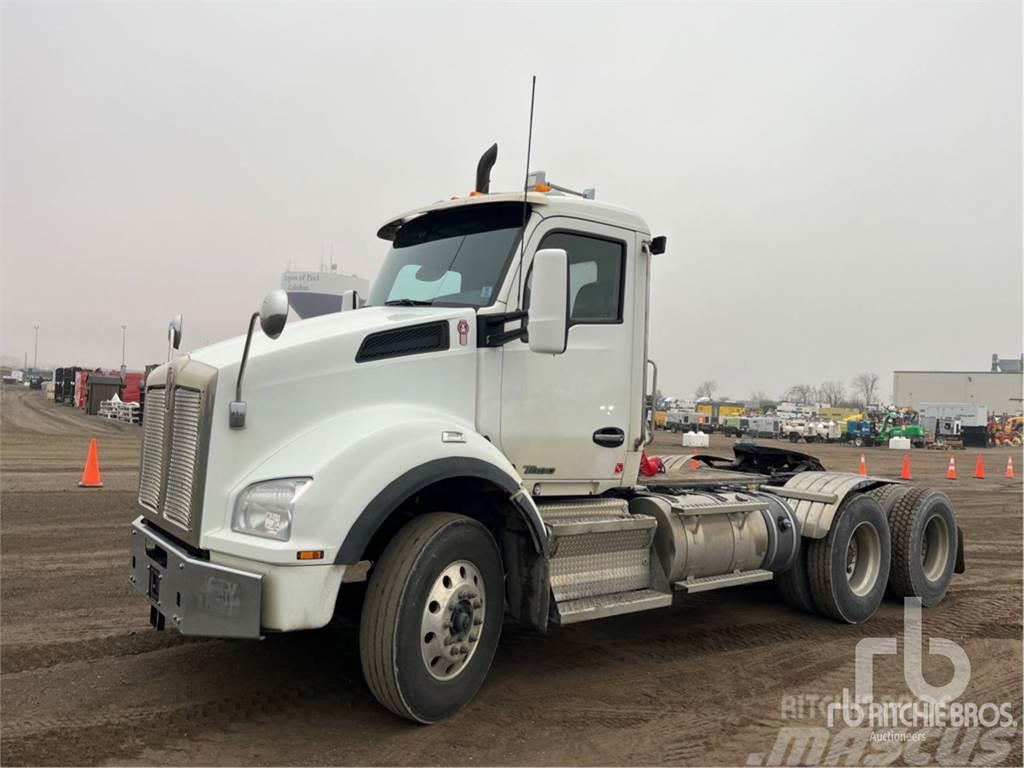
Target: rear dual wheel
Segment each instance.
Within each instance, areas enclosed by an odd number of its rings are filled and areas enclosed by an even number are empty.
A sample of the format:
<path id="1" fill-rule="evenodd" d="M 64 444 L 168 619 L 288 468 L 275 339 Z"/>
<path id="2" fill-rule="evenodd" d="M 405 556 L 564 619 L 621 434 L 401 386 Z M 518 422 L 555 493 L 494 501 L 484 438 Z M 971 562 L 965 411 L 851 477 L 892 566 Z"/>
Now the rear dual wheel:
<path id="1" fill-rule="evenodd" d="M 946 494 L 938 490 L 923 488 L 911 488 L 898 498 L 889 511 L 889 521 L 892 532 L 892 568 L 889 580 L 889 593 L 893 598 L 918 597 L 926 608 L 935 606 L 944 598 L 952 578 L 958 554 L 958 538 L 956 522 L 951 502 Z"/>
<path id="2" fill-rule="evenodd" d="M 885 593 L 890 568 L 891 548 L 889 527 L 884 511 L 876 499 L 862 494 L 845 499 L 828 533 L 824 538 L 810 541 L 807 547 L 807 571 L 810 595 L 817 611 L 823 615 L 851 624 L 863 623 L 875 613 Z"/>
<path id="3" fill-rule="evenodd" d="M 822 539 L 803 539 L 801 549 L 791 569 L 776 576 L 782 596 L 791 607 L 809 613 L 816 613 L 849 623 L 861 623 L 874 615 L 884 595 L 889 571 L 889 532 L 885 514 L 878 500 L 866 495 L 848 496 L 837 512 L 828 534 Z"/>

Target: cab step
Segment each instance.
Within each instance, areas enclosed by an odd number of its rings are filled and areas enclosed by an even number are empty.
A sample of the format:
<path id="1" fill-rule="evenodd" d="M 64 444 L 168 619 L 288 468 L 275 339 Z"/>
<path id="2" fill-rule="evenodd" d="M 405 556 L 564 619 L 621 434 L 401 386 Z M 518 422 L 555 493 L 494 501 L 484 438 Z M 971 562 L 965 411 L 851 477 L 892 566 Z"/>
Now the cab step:
<path id="1" fill-rule="evenodd" d="M 551 591 L 560 614 L 564 604 L 582 599 L 628 594 L 651 587 L 651 546 L 658 523 L 653 517 L 630 514 L 625 499 L 583 499 L 574 501 L 539 504 L 538 508 L 548 532 L 550 551 L 549 571 Z M 581 616 L 598 618 L 588 607 Z M 577 613 L 580 607 L 572 607 L 570 612 Z M 627 610 L 643 610 L 642 606 Z"/>
<path id="2" fill-rule="evenodd" d="M 556 622 L 565 625 L 612 616 L 672 606 L 672 595 L 649 589 L 641 589 L 632 591 L 581 598 L 558 603 Z"/>
<path id="3" fill-rule="evenodd" d="M 771 580 L 774 576 L 773 572 L 766 570 L 756 569 L 751 570 L 685 580 L 674 582 L 673 587 L 677 590 L 688 593 L 697 593 Z"/>

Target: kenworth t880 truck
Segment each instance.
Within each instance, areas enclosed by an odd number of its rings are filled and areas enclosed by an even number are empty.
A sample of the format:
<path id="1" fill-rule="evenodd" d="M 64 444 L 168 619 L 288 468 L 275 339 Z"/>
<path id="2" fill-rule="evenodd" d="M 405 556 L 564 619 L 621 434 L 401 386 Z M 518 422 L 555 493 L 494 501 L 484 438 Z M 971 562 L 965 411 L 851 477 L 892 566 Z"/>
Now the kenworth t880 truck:
<path id="1" fill-rule="evenodd" d="M 151 623 L 190 635 L 257 639 L 269 633 L 320 628 L 330 623 L 352 579 L 367 579 L 360 615 L 360 654 L 367 683 L 381 705 L 409 720 L 427 724 L 448 717 L 472 700 L 490 667 L 506 615 L 544 632 L 548 627 L 670 607 L 675 593 L 694 593 L 775 579 L 785 600 L 798 609 L 854 625 L 872 617 L 884 595 L 919 597 L 926 607 L 942 601 L 955 569 L 962 569 L 962 539 L 949 498 L 940 492 L 873 477 L 827 471 L 813 456 L 740 442 L 732 459 L 700 456 L 701 468 L 638 479 L 642 451 L 652 437 L 656 367 L 648 360 L 649 292 L 653 264 L 666 249 L 639 215 L 532 176 L 525 192 L 490 193 L 494 146 L 481 158 L 474 193 L 412 210 L 388 221 L 377 233 L 390 247 L 368 297 L 345 296 L 342 312 L 287 324 L 287 297 L 273 291 L 249 321 L 249 334 L 175 357 L 148 376 L 138 498 L 141 514 L 131 525 L 130 581 L 149 601 Z M 180 319 L 172 324 L 169 347 L 180 343 Z"/>

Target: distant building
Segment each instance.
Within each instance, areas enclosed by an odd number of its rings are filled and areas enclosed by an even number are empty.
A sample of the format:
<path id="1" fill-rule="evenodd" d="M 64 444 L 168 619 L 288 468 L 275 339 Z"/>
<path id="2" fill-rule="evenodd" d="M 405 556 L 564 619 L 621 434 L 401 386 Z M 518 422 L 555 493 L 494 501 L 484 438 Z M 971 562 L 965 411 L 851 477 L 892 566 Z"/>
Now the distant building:
<path id="1" fill-rule="evenodd" d="M 991 368 L 987 371 L 895 371 L 893 389 L 895 405 L 903 407 L 908 406 L 920 410 L 922 403 L 966 403 L 984 407 L 992 414 L 1014 414 L 1024 410 L 1024 357 L 1003 359 L 993 354 Z"/>

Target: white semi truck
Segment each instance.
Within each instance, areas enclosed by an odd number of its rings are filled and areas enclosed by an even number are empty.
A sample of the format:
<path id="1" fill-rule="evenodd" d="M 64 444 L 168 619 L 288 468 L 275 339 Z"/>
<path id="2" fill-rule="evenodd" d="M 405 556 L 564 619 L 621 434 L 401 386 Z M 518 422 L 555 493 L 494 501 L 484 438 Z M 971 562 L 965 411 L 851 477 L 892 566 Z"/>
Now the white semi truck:
<path id="1" fill-rule="evenodd" d="M 656 390 L 656 368 L 648 361 L 649 291 L 653 264 L 666 248 L 637 214 L 542 182 L 508 195 L 488 192 L 496 146 L 481 158 L 474 194 L 410 210 L 379 228 L 389 249 L 366 303 L 347 295 L 343 311 L 287 325 L 287 297 L 275 291 L 249 321 L 249 334 L 172 358 L 148 376 L 138 498 L 141 515 L 130 525 L 130 581 L 148 601 L 153 626 L 170 624 L 183 634 L 256 639 L 269 633 L 323 628 L 350 594 L 352 579 L 366 580 L 358 640 L 366 681 L 380 703 L 401 717 L 427 724 L 450 716 L 472 700 L 489 670 L 506 615 L 537 629 L 668 607 L 676 595 L 775 579 L 791 606 L 843 622 L 861 623 L 873 615 L 884 595 L 918 595 L 927 607 L 942 601 L 955 568 L 962 571 L 962 536 L 946 495 L 880 478 L 830 472 L 806 454 L 739 443 L 733 460 L 701 457 L 707 470 L 638 481 L 642 451 L 653 435 L 649 394 Z M 180 341 L 180 317 L 168 334 L 175 349 Z"/>

